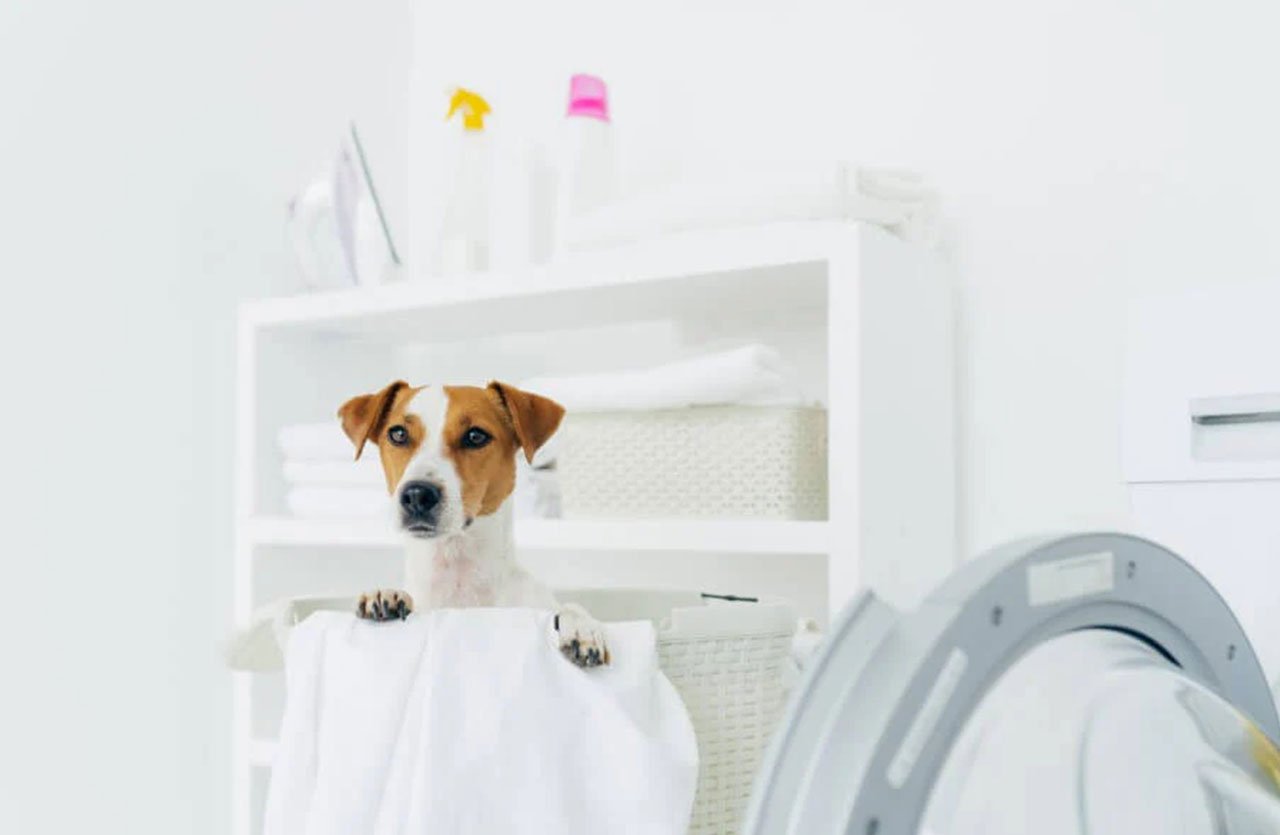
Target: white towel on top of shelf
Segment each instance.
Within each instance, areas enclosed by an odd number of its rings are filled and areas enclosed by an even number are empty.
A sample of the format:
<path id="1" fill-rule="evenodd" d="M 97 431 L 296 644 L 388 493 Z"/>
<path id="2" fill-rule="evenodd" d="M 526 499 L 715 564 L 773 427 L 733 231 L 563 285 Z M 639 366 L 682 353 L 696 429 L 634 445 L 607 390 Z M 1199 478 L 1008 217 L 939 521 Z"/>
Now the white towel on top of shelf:
<path id="1" fill-rule="evenodd" d="M 941 235 L 941 218 L 939 194 L 920 173 L 904 169 L 860 167 L 853 169 L 850 205 L 845 216 L 856 220 L 860 211 L 869 215 L 872 203 L 880 207 L 887 216 L 878 223 L 907 241 L 933 248 L 939 244 Z"/>
<path id="2" fill-rule="evenodd" d="M 313 461 L 353 461 L 355 456 L 354 447 L 343 431 L 339 422 L 335 419 L 325 422 L 292 424 L 282 427 L 277 434 L 279 447 L 287 459 Z"/>
<path id="3" fill-rule="evenodd" d="M 836 161 L 821 162 L 720 164 L 709 160 L 696 174 L 646 188 L 573 220 L 565 234 L 569 249 L 587 249 L 617 245 L 663 235 L 782 222 L 831 221 L 858 221 L 876 224 L 911 242 L 933 247 L 938 243 L 939 198 L 935 189 L 918 173 L 906 170 L 858 166 Z"/>
<path id="4" fill-rule="evenodd" d="M 292 629 L 286 652 L 286 705 L 266 803 L 264 835 L 387 835 L 407 832 L 458 835 L 523 832 L 587 835 L 610 832 L 638 835 L 680 835 L 688 825 L 697 775 L 697 748 L 692 724 L 677 692 L 659 669 L 653 625 L 647 621 L 605 624 L 613 659 L 611 666 L 582 671 L 565 661 L 558 650 L 549 612 L 530 609 L 478 608 L 420 612 L 391 627 L 359 620 L 347 613 L 317 612 Z"/>
<path id="5" fill-rule="evenodd" d="M 559 402 L 570 412 L 649 410 L 704 405 L 742 404 L 767 405 L 793 405 L 801 402 L 793 373 L 774 348 L 755 344 L 638 370 L 556 377 L 531 378 L 520 384 L 521 388 L 547 396 Z"/>
<path id="6" fill-rule="evenodd" d="M 389 519 L 393 511 L 385 487 L 362 487 L 316 486 L 312 487 L 294 487 L 286 492 L 286 505 L 294 516 L 307 519 L 331 519 L 352 520 Z"/>
<path id="7" fill-rule="evenodd" d="M 338 461 L 295 459 L 286 459 L 283 465 L 284 480 L 290 485 L 305 486 L 369 487 L 385 488 L 385 476 L 376 450 L 370 450 L 358 461 L 346 460 Z"/>

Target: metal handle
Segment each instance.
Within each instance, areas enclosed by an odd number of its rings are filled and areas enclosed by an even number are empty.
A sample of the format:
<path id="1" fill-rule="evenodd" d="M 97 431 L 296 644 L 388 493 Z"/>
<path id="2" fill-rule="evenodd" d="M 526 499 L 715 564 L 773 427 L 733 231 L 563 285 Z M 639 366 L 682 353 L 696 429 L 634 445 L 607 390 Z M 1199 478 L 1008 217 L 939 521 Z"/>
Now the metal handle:
<path id="1" fill-rule="evenodd" d="M 1190 418 L 1194 424 L 1202 426 L 1214 426 L 1252 424 L 1280 423 L 1280 393 L 1267 393 L 1214 398 L 1200 398 L 1190 401 Z"/>

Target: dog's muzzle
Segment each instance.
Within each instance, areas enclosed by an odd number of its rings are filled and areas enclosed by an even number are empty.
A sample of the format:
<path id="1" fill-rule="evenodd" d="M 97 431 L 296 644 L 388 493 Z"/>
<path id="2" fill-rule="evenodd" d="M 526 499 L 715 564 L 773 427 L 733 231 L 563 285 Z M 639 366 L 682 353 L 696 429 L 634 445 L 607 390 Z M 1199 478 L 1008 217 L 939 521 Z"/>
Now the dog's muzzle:
<path id="1" fill-rule="evenodd" d="M 401 512 L 401 527 L 413 535 L 421 537 L 429 537 L 436 534 L 443 491 L 439 485 L 425 481 L 412 481 L 402 487 L 399 494 L 399 501 Z"/>

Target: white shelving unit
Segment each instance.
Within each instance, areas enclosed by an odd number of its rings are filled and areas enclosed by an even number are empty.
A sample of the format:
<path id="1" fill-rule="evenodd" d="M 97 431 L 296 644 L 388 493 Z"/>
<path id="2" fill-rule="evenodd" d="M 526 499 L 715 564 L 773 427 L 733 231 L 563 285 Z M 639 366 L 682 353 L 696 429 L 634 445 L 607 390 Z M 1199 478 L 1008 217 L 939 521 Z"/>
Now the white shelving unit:
<path id="1" fill-rule="evenodd" d="M 873 227 L 821 222 L 702 234 L 580 257 L 549 267 L 249 302 L 241 308 L 238 332 L 237 499 L 234 618 L 245 624 L 255 606 L 281 595 L 322 591 L 315 585 L 343 575 L 346 593 L 395 581 L 399 545 L 394 531 L 373 523 L 306 521 L 285 515 L 275 431 L 287 423 L 328 418 L 345 398 L 401 376 L 415 382 L 451 382 L 482 377 L 509 379 L 663 361 L 725 345 L 759 341 L 776 345 L 802 372 L 801 388 L 828 404 L 829 521 L 686 520 L 517 520 L 517 552 L 553 585 L 634 584 L 787 594 L 822 621 L 868 582 L 894 601 L 909 602 L 952 568 L 955 550 L 953 308 L 951 275 L 934 257 Z M 237 834 L 254 833 L 277 719 L 281 682 L 240 674 L 233 696 L 234 821 Z"/>

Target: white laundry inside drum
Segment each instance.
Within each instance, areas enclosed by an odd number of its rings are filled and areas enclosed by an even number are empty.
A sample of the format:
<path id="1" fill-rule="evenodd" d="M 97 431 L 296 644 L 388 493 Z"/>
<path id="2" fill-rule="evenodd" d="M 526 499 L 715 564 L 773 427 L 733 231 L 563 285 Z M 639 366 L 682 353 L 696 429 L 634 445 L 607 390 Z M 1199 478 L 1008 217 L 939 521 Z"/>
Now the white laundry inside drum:
<path id="1" fill-rule="evenodd" d="M 1181 559 L 1155 544 L 1129 536 L 1092 534 L 1006 547 L 962 567 L 914 612 L 898 613 L 866 592 L 842 617 L 796 692 L 758 780 L 743 832 L 863 835 L 1086 835 L 1280 834 L 1280 753 L 1274 743 L 1280 724 L 1262 672 L 1235 618 L 1213 589 Z"/>
<path id="2" fill-rule="evenodd" d="M 1174 665 L 1150 645 L 1117 631 L 1094 629 L 1065 634 L 1036 647 L 1000 678 L 963 726 L 933 787 L 920 831 L 932 835 L 994 835 L 998 833 L 1264 833 L 1280 832 L 1280 799 L 1260 762 L 1250 723 L 1214 693 L 1182 676 Z"/>

